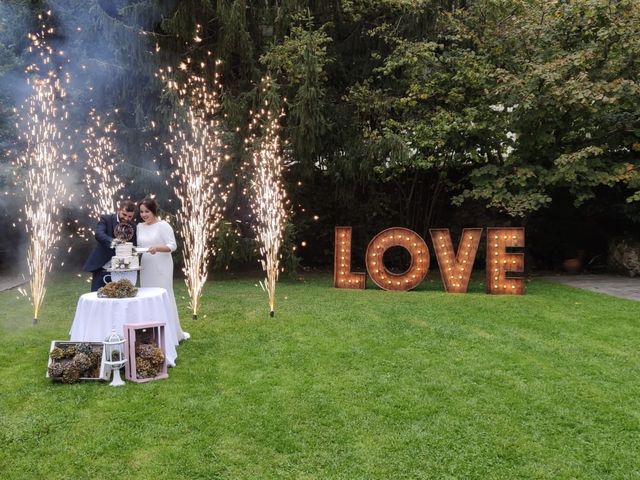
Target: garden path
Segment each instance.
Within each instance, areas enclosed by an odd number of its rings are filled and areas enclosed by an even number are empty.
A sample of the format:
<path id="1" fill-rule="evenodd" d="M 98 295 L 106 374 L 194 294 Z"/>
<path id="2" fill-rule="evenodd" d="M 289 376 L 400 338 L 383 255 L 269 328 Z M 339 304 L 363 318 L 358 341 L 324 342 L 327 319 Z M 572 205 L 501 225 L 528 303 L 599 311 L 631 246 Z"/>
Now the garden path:
<path id="1" fill-rule="evenodd" d="M 640 277 L 633 278 L 608 274 L 581 274 L 577 275 L 563 275 L 547 276 L 537 277 L 548 281 L 555 282 L 574 287 L 628 299 L 640 301 Z"/>
<path id="2" fill-rule="evenodd" d="M 0 292 L 12 289 L 17 287 L 23 284 L 27 283 L 26 276 L 21 274 L 5 275 L 0 275 Z"/>

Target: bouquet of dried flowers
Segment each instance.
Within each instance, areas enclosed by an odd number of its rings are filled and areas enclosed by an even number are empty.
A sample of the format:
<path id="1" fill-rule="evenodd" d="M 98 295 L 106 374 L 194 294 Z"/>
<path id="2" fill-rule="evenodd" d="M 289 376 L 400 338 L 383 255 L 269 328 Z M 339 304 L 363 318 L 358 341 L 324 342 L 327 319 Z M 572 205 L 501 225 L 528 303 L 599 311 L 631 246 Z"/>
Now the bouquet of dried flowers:
<path id="1" fill-rule="evenodd" d="M 51 363 L 48 368 L 48 373 L 50 378 L 65 383 L 74 383 L 81 378 L 98 378 L 99 376 L 102 353 L 100 345 L 93 345 L 82 343 L 77 345 L 71 344 L 62 344 L 52 349 L 49 355 L 51 359 Z"/>
<path id="2" fill-rule="evenodd" d="M 143 343 L 143 344 L 136 344 L 136 374 L 138 378 L 153 378 L 158 375 L 164 364 L 165 360 L 165 356 L 162 350 L 158 347 L 156 345 Z"/>
<path id="3" fill-rule="evenodd" d="M 131 298 L 137 296 L 137 290 L 134 286 L 129 280 L 125 279 L 121 279 L 121 280 L 114 282 L 109 283 L 103 287 L 98 290 L 97 295 L 100 298 Z"/>

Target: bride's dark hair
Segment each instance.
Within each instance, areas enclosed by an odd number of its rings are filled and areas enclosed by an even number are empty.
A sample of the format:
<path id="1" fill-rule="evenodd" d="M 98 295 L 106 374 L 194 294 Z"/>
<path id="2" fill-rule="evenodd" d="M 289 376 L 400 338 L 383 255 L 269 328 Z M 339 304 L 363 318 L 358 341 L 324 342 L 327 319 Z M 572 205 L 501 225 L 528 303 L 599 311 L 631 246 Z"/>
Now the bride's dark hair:
<path id="1" fill-rule="evenodd" d="M 157 216 L 157 205 L 156 200 L 150 197 L 146 197 L 138 203 L 138 208 L 142 205 L 143 205 L 155 216 Z"/>

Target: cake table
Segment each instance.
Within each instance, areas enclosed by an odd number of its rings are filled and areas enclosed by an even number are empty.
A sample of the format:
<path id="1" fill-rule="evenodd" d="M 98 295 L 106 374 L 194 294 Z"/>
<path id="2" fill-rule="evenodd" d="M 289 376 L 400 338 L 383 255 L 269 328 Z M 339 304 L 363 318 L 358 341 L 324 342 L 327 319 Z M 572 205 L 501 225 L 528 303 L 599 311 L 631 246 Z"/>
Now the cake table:
<path id="1" fill-rule="evenodd" d="M 98 298 L 96 292 L 83 294 L 78 301 L 74 320 L 70 332 L 70 341 L 85 342 L 101 342 L 110 334 L 113 328 L 119 334 L 124 335 L 123 324 L 139 323 L 165 322 L 165 349 L 168 366 L 174 366 L 177 355 L 176 347 L 179 343 L 178 328 L 169 297 L 165 289 L 161 288 L 139 288 L 137 297 L 120 299 Z"/>

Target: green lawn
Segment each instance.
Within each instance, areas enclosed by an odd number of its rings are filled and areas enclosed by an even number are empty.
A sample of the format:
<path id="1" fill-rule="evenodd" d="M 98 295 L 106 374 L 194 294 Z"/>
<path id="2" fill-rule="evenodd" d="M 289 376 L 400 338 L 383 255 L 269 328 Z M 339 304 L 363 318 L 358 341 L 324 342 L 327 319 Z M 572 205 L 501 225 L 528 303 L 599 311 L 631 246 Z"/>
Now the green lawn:
<path id="1" fill-rule="evenodd" d="M 183 325 L 193 338 L 180 345 L 178 362 L 167 380 L 112 389 L 106 383 L 52 384 L 44 378 L 50 340 L 67 339 L 78 296 L 86 290 L 86 283 L 74 276 L 59 276 L 51 282 L 39 324 L 32 327 L 29 303 L 12 292 L 0 293 L 0 474 L 1 478 L 189 479 L 313 479 L 478 478 L 569 479 L 640 478 L 640 396 L 638 340 L 640 336 L 640 304 L 535 280 L 528 283 L 525 297 L 486 296 L 477 281 L 468 295 L 446 295 L 438 282 L 424 282 L 418 291 L 402 293 L 332 289 L 330 276 L 308 276 L 304 281 L 280 283 L 276 317 L 269 319 L 266 295 L 251 279 L 217 281 L 208 284 L 199 321 L 191 320 L 182 299 Z M 180 283 L 178 298 L 186 292 Z"/>

